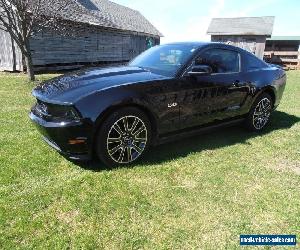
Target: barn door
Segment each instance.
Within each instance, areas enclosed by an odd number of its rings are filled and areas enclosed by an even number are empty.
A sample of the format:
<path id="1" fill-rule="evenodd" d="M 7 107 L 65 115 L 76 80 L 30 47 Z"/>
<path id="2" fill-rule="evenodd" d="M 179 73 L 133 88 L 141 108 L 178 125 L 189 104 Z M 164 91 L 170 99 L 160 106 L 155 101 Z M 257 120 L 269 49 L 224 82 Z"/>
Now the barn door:
<path id="1" fill-rule="evenodd" d="M 131 39 L 130 54 L 130 60 L 134 58 L 135 57 L 137 48 L 136 47 L 136 37 L 135 35 L 131 35 Z"/>
<path id="2" fill-rule="evenodd" d="M 22 55 L 20 50 L 16 43 L 14 42 L 8 32 L 0 31 L 0 43 L 2 46 L 0 53 L 0 69 L 1 71 L 5 70 L 10 71 L 16 71 L 14 70 L 22 71 L 23 69 L 22 59 Z"/>
<path id="3" fill-rule="evenodd" d="M 144 37 L 136 35 L 132 35 L 131 38 L 131 58 L 133 58 L 137 56 L 142 53 L 145 49 L 145 41 Z"/>

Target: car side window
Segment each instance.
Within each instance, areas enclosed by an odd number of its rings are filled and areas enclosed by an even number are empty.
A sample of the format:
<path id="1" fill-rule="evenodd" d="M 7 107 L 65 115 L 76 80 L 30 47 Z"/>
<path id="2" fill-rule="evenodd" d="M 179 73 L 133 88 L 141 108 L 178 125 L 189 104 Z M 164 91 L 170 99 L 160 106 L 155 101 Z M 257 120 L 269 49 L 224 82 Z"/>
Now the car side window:
<path id="1" fill-rule="evenodd" d="M 267 65 L 262 61 L 253 55 L 246 55 L 246 70 L 248 71 L 255 70 L 263 68 L 265 68 Z"/>
<path id="2" fill-rule="evenodd" d="M 213 73 L 230 73 L 239 72 L 240 70 L 240 58 L 239 53 L 235 52 L 235 51 L 223 49 L 210 49 L 205 51 L 196 59 L 195 64 L 200 65 L 200 64 L 205 65 L 207 65 L 211 67 L 213 71 Z"/>

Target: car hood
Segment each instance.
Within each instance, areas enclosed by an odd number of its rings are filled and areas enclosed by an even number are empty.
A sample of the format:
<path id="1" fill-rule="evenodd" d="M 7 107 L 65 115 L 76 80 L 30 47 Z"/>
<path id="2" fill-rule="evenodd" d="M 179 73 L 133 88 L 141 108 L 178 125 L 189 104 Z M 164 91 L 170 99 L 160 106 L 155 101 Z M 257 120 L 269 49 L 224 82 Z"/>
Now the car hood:
<path id="1" fill-rule="evenodd" d="M 125 67 L 103 68 L 91 69 L 78 71 L 55 78 L 45 82 L 36 87 L 33 91 L 33 94 L 36 98 L 49 103 L 66 104 L 72 104 L 78 100 L 94 92 L 103 90 L 114 87 L 135 83 L 161 79 L 166 78 L 165 76 L 159 75 L 138 67 L 133 67 L 123 66 Z"/>

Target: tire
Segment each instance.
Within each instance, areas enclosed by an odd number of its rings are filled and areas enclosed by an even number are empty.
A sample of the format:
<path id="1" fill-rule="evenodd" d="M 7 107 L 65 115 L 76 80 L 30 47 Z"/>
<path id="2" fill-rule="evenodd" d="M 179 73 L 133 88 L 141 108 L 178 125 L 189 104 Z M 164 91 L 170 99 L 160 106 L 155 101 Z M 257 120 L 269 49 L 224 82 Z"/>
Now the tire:
<path id="1" fill-rule="evenodd" d="M 245 125 L 247 129 L 251 131 L 258 132 L 262 131 L 268 124 L 270 120 L 271 113 L 273 108 L 273 102 L 272 98 L 269 94 L 265 93 L 262 93 L 255 101 L 252 106 L 247 118 L 246 117 Z"/>
<path id="2" fill-rule="evenodd" d="M 139 109 L 134 107 L 125 107 L 113 112 L 102 124 L 97 134 L 96 143 L 96 153 L 98 158 L 107 166 L 112 167 L 130 164 L 134 162 L 138 159 L 145 153 L 149 146 L 151 141 L 151 127 L 150 122 L 146 114 Z"/>

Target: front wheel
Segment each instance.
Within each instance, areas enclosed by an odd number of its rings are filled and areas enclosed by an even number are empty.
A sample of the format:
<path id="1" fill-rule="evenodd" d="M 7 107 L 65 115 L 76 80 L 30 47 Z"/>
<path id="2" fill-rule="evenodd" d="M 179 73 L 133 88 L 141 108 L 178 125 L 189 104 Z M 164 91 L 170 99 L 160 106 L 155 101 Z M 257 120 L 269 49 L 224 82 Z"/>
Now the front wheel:
<path id="1" fill-rule="evenodd" d="M 109 166 L 125 165 L 134 162 L 144 154 L 150 143 L 151 134 L 150 123 L 148 117 L 143 112 L 136 108 L 132 107 L 123 108 L 113 113 L 105 120 L 100 129 L 97 136 L 97 145 L 96 149 L 97 155 L 102 161 L 104 163 Z"/>
<path id="2" fill-rule="evenodd" d="M 263 130 L 269 122 L 271 114 L 273 107 L 273 101 L 270 95 L 266 93 L 263 93 L 256 99 L 253 105 L 245 122 L 246 127 L 250 130 L 252 131 L 256 131 L 258 132 Z"/>

